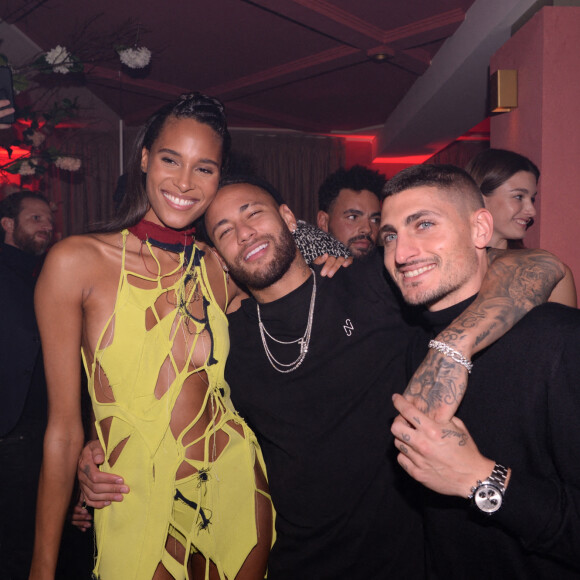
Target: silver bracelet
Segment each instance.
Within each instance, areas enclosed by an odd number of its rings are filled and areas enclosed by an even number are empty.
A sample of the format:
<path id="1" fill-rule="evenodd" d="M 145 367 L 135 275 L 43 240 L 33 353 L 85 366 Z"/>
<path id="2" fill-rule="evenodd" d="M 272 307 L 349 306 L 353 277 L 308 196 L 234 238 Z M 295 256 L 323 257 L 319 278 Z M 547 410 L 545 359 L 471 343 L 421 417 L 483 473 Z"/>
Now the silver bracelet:
<path id="1" fill-rule="evenodd" d="M 431 340 L 428 345 L 429 348 L 437 351 L 450 358 L 461 365 L 467 369 L 470 374 L 473 367 L 473 363 L 459 352 L 451 347 L 447 344 L 441 341 Z"/>

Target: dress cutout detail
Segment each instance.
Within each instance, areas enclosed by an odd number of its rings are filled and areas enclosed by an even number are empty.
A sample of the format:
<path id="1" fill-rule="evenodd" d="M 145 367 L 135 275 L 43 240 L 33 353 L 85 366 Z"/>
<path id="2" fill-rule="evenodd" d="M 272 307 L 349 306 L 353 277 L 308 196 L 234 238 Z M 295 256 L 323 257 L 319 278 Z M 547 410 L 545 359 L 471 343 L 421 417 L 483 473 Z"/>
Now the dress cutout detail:
<path id="1" fill-rule="evenodd" d="M 123 234 L 122 267 L 114 310 L 99 338 L 92 362 L 83 354 L 98 436 L 105 451 L 106 460 L 101 470 L 121 475 L 131 491 L 122 500 L 95 512 L 95 527 L 97 550 L 94 576 L 103 580 L 150 580 L 160 561 L 176 579 L 188 579 L 187 562 L 190 553 L 201 552 L 207 559 L 206 578 L 209 572 L 209 559 L 215 564 L 222 579 L 233 579 L 257 541 L 255 502 L 256 487 L 254 469 L 256 462 L 265 471 L 262 455 L 254 435 L 232 407 L 229 388 L 224 378 L 224 368 L 229 349 L 228 323 L 213 294 L 209 283 L 202 250 L 195 246 L 191 252 L 175 254 L 179 260 L 173 271 L 163 275 L 160 264 L 148 243 L 143 243 L 157 263 L 158 271 L 146 276 L 125 269 L 127 230 Z M 197 374 L 206 384 L 205 393 L 196 394 L 201 404 L 192 414 L 192 419 L 176 436 L 172 430 L 172 415 L 176 401 L 185 388 L 199 389 L 199 382 L 188 383 L 188 378 Z M 166 543 L 175 541 L 185 547 L 185 562 L 179 562 L 165 550 Z M 191 312 L 196 309 L 202 313 L 196 317 Z M 169 310 L 163 300 L 175 306 Z"/>

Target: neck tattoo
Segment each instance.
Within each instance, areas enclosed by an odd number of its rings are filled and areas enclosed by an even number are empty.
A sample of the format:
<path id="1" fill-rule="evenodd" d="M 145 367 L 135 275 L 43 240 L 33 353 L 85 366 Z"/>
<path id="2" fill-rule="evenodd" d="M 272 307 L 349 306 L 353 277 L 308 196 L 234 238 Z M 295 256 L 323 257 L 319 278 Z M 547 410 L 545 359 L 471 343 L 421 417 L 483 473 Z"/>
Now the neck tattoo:
<path id="1" fill-rule="evenodd" d="M 272 336 L 266 329 L 261 319 L 260 306 L 257 302 L 257 308 L 258 322 L 262 343 L 267 357 L 272 367 L 280 373 L 289 373 L 295 371 L 303 362 L 307 354 L 310 342 L 316 296 L 316 277 L 314 271 L 310 269 L 313 279 L 313 285 L 307 322 L 306 329 L 302 337 L 291 341 L 281 341 Z M 268 346 L 266 337 L 279 344 L 286 345 L 298 344 L 300 348 L 299 356 L 293 362 L 286 364 L 279 361 L 274 357 Z"/>

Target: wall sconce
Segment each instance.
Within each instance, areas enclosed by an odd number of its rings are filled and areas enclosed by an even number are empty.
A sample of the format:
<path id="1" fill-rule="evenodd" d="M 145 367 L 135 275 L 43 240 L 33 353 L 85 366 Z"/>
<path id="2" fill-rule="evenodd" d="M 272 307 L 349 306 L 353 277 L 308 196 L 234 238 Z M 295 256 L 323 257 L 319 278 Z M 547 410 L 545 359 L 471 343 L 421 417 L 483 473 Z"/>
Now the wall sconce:
<path id="1" fill-rule="evenodd" d="M 517 80 L 517 70 L 498 70 L 490 76 L 490 109 L 492 113 L 508 112 L 518 107 Z"/>

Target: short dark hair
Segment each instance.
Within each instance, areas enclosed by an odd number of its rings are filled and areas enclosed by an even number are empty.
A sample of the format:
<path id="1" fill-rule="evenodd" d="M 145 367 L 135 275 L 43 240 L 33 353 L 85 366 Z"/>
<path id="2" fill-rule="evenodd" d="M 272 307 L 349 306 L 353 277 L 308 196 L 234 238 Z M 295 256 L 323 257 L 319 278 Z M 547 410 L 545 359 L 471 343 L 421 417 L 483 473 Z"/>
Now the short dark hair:
<path id="1" fill-rule="evenodd" d="M 222 171 L 226 164 L 231 144 L 231 139 L 227 126 L 224 105 L 217 99 L 197 92 L 182 95 L 177 99 L 163 106 L 149 118 L 138 134 L 134 144 L 128 168 L 128 180 L 127 187 L 117 213 L 111 222 L 98 231 L 105 232 L 116 232 L 137 224 L 144 216 L 149 208 L 149 204 L 145 187 L 146 177 L 141 168 L 142 152 L 143 148 L 150 150 L 158 137 L 166 122 L 170 118 L 183 119 L 193 119 L 212 128 L 222 140 Z"/>
<path id="2" fill-rule="evenodd" d="M 402 170 L 386 183 L 383 191 L 385 198 L 412 188 L 423 187 L 434 187 L 453 195 L 455 200 L 463 202 L 472 210 L 484 207 L 483 198 L 479 189 L 474 181 L 467 172 L 460 168 L 452 165 L 437 165 L 424 164 L 413 166 Z"/>
<path id="3" fill-rule="evenodd" d="M 38 192 L 27 190 L 20 190 L 9 195 L 0 202 L 0 219 L 7 217 L 18 221 L 18 217 L 22 209 L 22 201 L 26 199 L 32 199 L 41 201 L 45 203 L 50 207 L 50 203 L 46 197 Z M 3 227 L 0 227 L 1 242 L 4 240 L 5 232 Z"/>
<path id="4" fill-rule="evenodd" d="M 466 170 L 474 180 L 479 187 L 484 196 L 488 196 L 492 194 L 494 190 L 502 185 L 515 174 L 521 171 L 531 172 L 538 183 L 540 172 L 538 168 L 530 159 L 512 151 L 501 149 L 488 149 L 481 152 L 471 159 L 467 165 Z"/>
<path id="5" fill-rule="evenodd" d="M 245 184 L 254 186 L 259 188 L 271 196 L 278 206 L 286 203 L 276 188 L 266 180 L 256 175 L 235 174 L 223 176 L 218 187 L 218 191 L 227 186 L 239 184 Z M 198 218 L 195 223 L 196 233 L 196 238 L 212 246 L 214 245 L 208 233 L 205 221 L 205 215 Z"/>
<path id="6" fill-rule="evenodd" d="M 341 168 L 328 176 L 319 188 L 318 195 L 319 210 L 328 212 L 342 189 L 349 189 L 359 192 L 363 190 L 367 190 L 375 194 L 378 200 L 382 201 L 382 191 L 386 181 L 386 177 L 382 173 L 372 170 L 360 165 L 355 165 L 349 169 Z"/>
<path id="7" fill-rule="evenodd" d="M 239 174 L 237 175 L 225 175 L 220 181 L 218 191 L 224 187 L 237 184 L 245 184 L 257 187 L 263 190 L 271 196 L 279 206 L 286 203 L 277 189 L 268 181 L 256 175 L 247 175 Z"/>

